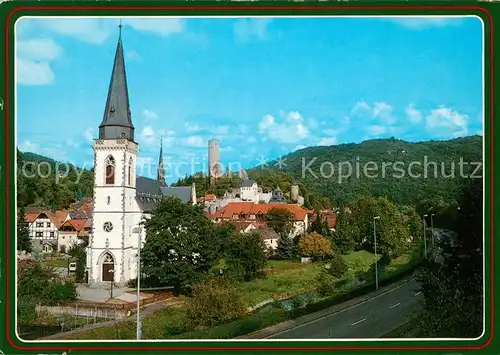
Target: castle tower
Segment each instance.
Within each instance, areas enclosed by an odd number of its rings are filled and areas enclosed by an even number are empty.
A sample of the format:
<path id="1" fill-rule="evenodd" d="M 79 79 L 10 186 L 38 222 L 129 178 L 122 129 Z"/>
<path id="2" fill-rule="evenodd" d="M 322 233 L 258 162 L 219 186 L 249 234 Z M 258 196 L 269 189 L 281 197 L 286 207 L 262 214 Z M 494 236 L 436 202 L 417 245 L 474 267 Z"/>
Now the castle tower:
<path id="1" fill-rule="evenodd" d="M 297 183 L 295 182 L 291 185 L 291 189 L 290 198 L 292 202 L 298 202 L 299 198 L 299 187 Z"/>
<path id="2" fill-rule="evenodd" d="M 140 215 L 133 215 L 137 210 L 136 197 L 136 160 L 138 153 L 138 145 L 134 140 L 134 127 L 132 123 L 125 67 L 121 32 L 122 26 L 120 25 L 119 35 L 103 119 L 99 127 L 99 138 L 93 142 L 94 158 L 94 172 L 95 176 L 94 191 L 93 228 L 87 252 L 87 266 L 89 274 L 89 284 L 114 283 L 124 283 L 131 278 L 131 259 L 133 255 L 132 249 L 138 241 L 132 241 L 131 234 L 132 226 L 137 225 Z"/>
<path id="3" fill-rule="evenodd" d="M 220 177 L 221 173 L 220 160 L 220 145 L 219 140 L 213 139 L 208 141 L 208 160 L 209 164 L 208 169 L 208 174 L 211 179 Z"/>

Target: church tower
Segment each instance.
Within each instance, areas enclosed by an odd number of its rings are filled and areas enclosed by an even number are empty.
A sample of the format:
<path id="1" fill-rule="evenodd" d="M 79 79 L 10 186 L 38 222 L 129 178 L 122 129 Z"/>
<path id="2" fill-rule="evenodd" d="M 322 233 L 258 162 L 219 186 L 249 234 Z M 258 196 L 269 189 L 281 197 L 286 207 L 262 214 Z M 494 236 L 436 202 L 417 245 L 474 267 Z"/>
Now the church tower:
<path id="1" fill-rule="evenodd" d="M 134 140 L 134 127 L 132 122 L 128 91 L 121 32 L 122 28 L 120 23 L 118 40 L 103 118 L 99 128 L 99 137 L 93 142 L 94 158 L 94 173 L 95 177 L 94 188 L 93 229 L 87 253 L 87 265 L 89 284 L 98 284 L 114 282 L 121 285 L 135 276 L 136 270 L 134 264 L 137 247 L 137 239 L 133 239 L 133 229 L 140 221 L 141 215 L 136 200 L 136 161 L 138 153 L 138 145 Z"/>
<path id="2" fill-rule="evenodd" d="M 161 140 L 160 150 L 158 167 L 157 176 L 157 180 L 160 185 L 160 186 L 164 187 L 166 186 L 165 175 L 165 170 L 163 164 L 163 156 L 162 143 L 163 137 Z"/>

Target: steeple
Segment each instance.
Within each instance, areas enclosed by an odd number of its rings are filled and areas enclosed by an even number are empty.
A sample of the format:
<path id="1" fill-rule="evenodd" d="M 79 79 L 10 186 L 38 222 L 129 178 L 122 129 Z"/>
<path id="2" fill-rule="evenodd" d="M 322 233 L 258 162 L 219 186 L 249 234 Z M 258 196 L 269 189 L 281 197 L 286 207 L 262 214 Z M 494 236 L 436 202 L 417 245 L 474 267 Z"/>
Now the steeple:
<path id="1" fill-rule="evenodd" d="M 162 136 L 161 141 L 160 151 L 158 167 L 157 180 L 161 185 L 162 186 L 166 186 L 165 177 L 165 170 L 163 166 L 163 157 L 162 142 L 163 138 Z"/>
<path id="2" fill-rule="evenodd" d="M 105 109 L 102 122 L 99 127 L 99 139 L 118 139 L 123 138 L 134 142 L 134 127 L 132 123 L 127 84 L 125 67 L 121 31 L 122 33 L 122 26 L 120 22 L 119 29 L 119 35 L 108 93 Z"/>

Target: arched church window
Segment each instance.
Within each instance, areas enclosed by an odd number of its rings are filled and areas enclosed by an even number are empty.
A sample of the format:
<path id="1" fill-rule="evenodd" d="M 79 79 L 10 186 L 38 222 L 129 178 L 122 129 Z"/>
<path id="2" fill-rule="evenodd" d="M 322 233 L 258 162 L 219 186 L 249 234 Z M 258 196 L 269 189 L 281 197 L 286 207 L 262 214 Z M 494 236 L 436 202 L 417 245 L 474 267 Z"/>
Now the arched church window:
<path id="1" fill-rule="evenodd" d="M 114 158 L 111 155 L 106 158 L 105 165 L 105 172 L 106 176 L 105 177 L 105 181 L 107 185 L 113 185 L 115 180 L 115 162 Z"/>
<path id="2" fill-rule="evenodd" d="M 132 177 L 133 171 L 132 166 L 133 168 L 133 162 L 132 158 L 130 158 L 128 168 L 128 184 L 129 186 L 132 185 Z"/>

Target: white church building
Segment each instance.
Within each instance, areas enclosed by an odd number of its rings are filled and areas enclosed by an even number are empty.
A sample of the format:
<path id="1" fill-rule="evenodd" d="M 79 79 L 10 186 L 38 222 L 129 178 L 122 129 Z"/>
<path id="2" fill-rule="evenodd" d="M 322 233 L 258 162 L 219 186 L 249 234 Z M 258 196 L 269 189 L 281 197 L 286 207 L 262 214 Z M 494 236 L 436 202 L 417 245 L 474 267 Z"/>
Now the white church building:
<path id="1" fill-rule="evenodd" d="M 148 217 L 163 196 L 175 196 L 187 203 L 196 203 L 196 194 L 194 185 L 190 187 L 168 187 L 165 182 L 165 171 L 163 167 L 162 148 L 160 148 L 160 154 L 157 179 L 136 176 L 136 164 L 139 151 L 139 146 L 135 139 L 130 109 L 120 25 L 120 31 L 103 119 L 99 127 L 99 137 L 93 142 L 95 179 L 94 186 L 93 227 L 87 250 L 88 285 L 100 285 L 113 281 L 120 285 L 137 277 L 137 260 L 139 237 L 139 226 L 143 219 Z M 146 237 L 143 230 L 140 237 L 143 244 Z"/>

